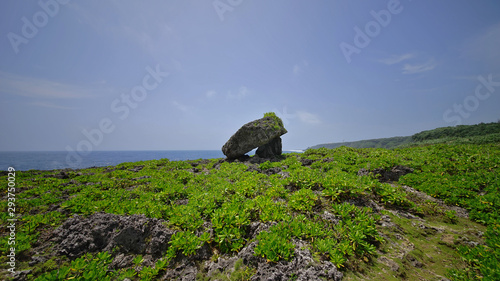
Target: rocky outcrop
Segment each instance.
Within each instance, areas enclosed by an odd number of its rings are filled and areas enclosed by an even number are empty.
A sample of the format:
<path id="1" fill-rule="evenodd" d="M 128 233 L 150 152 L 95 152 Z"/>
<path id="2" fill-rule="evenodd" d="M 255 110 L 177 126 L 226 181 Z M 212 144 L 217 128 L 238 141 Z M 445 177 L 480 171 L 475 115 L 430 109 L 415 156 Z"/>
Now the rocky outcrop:
<path id="1" fill-rule="evenodd" d="M 275 281 L 295 280 L 300 281 L 314 281 L 327 280 L 338 281 L 342 280 L 343 274 L 336 266 L 329 261 L 314 260 L 313 253 L 309 250 L 309 246 L 303 240 L 292 240 L 293 244 L 295 245 L 294 254 L 290 261 L 286 261 L 282 260 L 275 263 L 270 262 L 262 257 L 256 256 L 254 250 L 258 243 L 256 240 L 249 243 L 234 256 L 223 256 L 218 258 L 205 261 L 202 272 L 207 278 L 214 278 L 221 273 L 226 274 L 233 271 L 238 260 L 242 261 L 244 265 L 255 268 L 255 272 L 249 280 L 254 281 L 264 280 Z M 259 233 L 266 231 L 277 222 L 269 222 L 265 223 L 257 222 L 253 222 L 249 227 L 249 240 L 254 240 Z"/>
<path id="2" fill-rule="evenodd" d="M 281 136 L 288 132 L 284 127 L 280 118 L 273 114 L 266 114 L 264 118 L 258 119 L 244 125 L 226 142 L 222 148 L 222 152 L 230 159 L 235 159 L 243 156 L 254 148 L 259 148 L 257 155 L 263 157 L 270 157 L 280 155 L 282 150 L 281 145 Z"/>
<path id="3" fill-rule="evenodd" d="M 118 247 L 120 253 L 129 254 L 136 254 L 151 255 L 155 257 L 160 257 L 166 252 L 170 238 L 174 232 L 163 225 L 163 220 L 148 218 L 142 215 L 122 216 L 113 214 L 101 213 L 96 213 L 87 218 L 84 218 L 77 215 L 69 219 L 60 227 L 53 232 L 57 253 L 60 255 L 65 255 L 72 259 L 76 258 L 87 252 L 93 252 L 110 251 L 116 247 Z"/>
<path id="4" fill-rule="evenodd" d="M 377 168 L 372 170 L 368 170 L 363 168 L 358 171 L 358 176 L 370 175 L 370 174 L 378 178 L 380 182 L 394 182 L 398 181 L 400 177 L 413 172 L 413 169 L 408 167 L 398 165 L 393 167 L 389 170 L 388 170 L 381 168 Z"/>
<path id="5" fill-rule="evenodd" d="M 281 137 L 277 137 L 273 139 L 268 143 L 262 146 L 258 147 L 257 152 L 256 150 L 256 155 L 262 158 L 271 158 L 275 156 L 283 154 L 282 153 L 282 142 Z"/>

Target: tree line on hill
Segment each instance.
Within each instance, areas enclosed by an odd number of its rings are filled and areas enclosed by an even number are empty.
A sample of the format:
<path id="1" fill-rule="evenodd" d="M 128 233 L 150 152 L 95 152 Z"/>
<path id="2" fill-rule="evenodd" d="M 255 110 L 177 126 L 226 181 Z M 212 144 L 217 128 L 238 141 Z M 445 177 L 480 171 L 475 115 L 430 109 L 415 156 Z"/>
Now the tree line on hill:
<path id="1" fill-rule="evenodd" d="M 468 137 L 481 136 L 498 133 L 500 132 L 500 122 L 493 122 L 491 123 L 482 123 L 474 125 L 460 125 L 453 127 L 443 127 L 421 132 L 413 135 L 412 140 L 416 142 L 435 139 L 439 139 L 447 137 L 464 138 Z"/>
<path id="2" fill-rule="evenodd" d="M 483 123 L 472 125 L 460 125 L 452 127 L 442 127 L 417 133 L 411 136 L 401 136 L 386 138 L 373 139 L 349 142 L 332 143 L 328 143 L 316 145 L 308 148 L 315 149 L 324 147 L 332 149 L 343 146 L 358 148 L 384 148 L 389 149 L 393 148 L 409 146 L 444 142 L 463 143 L 475 143 L 480 144 L 487 143 L 500 142 L 500 118 L 497 122 L 487 123 Z"/>

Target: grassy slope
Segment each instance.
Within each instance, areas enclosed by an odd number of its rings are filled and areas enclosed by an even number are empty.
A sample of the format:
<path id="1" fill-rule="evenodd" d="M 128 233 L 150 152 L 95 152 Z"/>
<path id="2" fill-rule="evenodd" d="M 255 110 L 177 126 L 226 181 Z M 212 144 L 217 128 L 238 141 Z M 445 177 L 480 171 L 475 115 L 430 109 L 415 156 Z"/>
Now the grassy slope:
<path id="1" fill-rule="evenodd" d="M 457 280 L 475 279 L 482 276 L 484 280 L 495 280 L 500 274 L 496 268 L 499 258 L 500 195 L 500 146 L 496 144 L 438 144 L 391 150 L 339 148 L 334 150 L 320 149 L 307 151 L 303 154 L 289 154 L 280 162 L 267 162 L 259 165 L 234 162 L 216 165 L 218 159 L 199 161 L 179 161 L 157 160 L 122 164 L 115 167 L 95 168 L 69 172 L 61 179 L 58 171 L 32 171 L 16 173 L 16 212 L 18 216 L 17 243 L 18 270 L 31 269 L 33 278 L 70 263 L 63 257 L 56 257 L 42 264 L 29 266 L 33 246 L 40 237 L 56 228 L 75 213 L 85 216 L 101 211 L 118 214 L 143 214 L 149 217 L 165 219 L 169 228 L 177 230 L 178 235 L 155 273 L 147 270 L 136 272 L 133 268 L 112 274 L 147 280 L 147 276 L 168 271 L 175 257 L 194 249 L 201 243 L 207 243 L 216 253 L 232 255 L 250 242 L 246 238 L 245 227 L 254 221 L 279 223 L 255 239 L 260 242 L 256 252 L 271 262 L 290 259 L 294 254 L 290 246 L 294 238 L 305 241 L 318 260 L 330 260 L 344 271 L 347 280 L 365 280 L 434 279 L 447 274 Z M 404 165 L 415 169 L 414 173 L 402 177 L 393 185 L 379 182 L 370 176 L 357 176 L 358 169 L 382 168 L 388 170 L 397 165 Z M 402 183 L 444 200 L 448 206 L 414 195 L 402 188 Z M 5 268 L 7 259 L 7 230 L 2 228 L 0 246 L 0 262 Z M 461 206 L 470 211 L 471 220 L 455 216 L 450 206 Z M 97 266 L 105 267 L 110 257 L 103 255 L 97 258 L 81 257 L 87 261 L 104 261 Z M 334 215 L 341 222 L 337 224 L 327 222 L 322 216 L 325 211 Z M 71 271 L 65 277 L 80 276 L 91 268 Z M 212 233 L 201 226 L 211 221 L 213 237 L 194 233 Z M 353 202 L 375 202 L 372 207 L 353 206 Z M 1 205 L 6 206 L 6 189 L 2 189 Z M 267 175 L 256 171 L 281 171 L 282 173 Z M 5 226 L 8 213 L 2 212 L 0 219 Z M 243 267 L 247 278 L 255 269 Z M 212 278 L 201 271 L 199 278 L 205 280 Z M 470 247 L 470 240 L 479 243 L 477 247 Z M 0 179 L 4 184 L 8 180 L 5 174 Z M 6 271 L 2 271 L 1 279 L 7 278 Z M 187 206 L 178 203 L 187 199 Z M 230 238 L 223 233 L 233 233 Z"/>
<path id="2" fill-rule="evenodd" d="M 473 125 L 461 125 L 453 127 L 443 127 L 425 131 L 410 136 L 373 139 L 350 142 L 334 143 L 329 143 L 316 145 L 310 148 L 315 149 L 324 147 L 332 149 L 342 146 L 357 148 L 385 148 L 390 149 L 400 147 L 418 146 L 419 145 L 443 143 L 450 143 L 450 142 L 463 144 L 467 143 L 478 144 L 492 143 L 500 141 L 500 122 L 494 123 L 484 123 Z"/>
<path id="3" fill-rule="evenodd" d="M 387 138 L 373 139 L 357 141 L 350 142 L 332 143 L 321 144 L 311 147 L 311 149 L 326 148 L 332 149 L 344 146 L 355 148 L 388 148 L 386 149 L 394 148 L 401 145 L 409 144 L 413 141 L 409 135 L 404 137 L 395 137 Z"/>

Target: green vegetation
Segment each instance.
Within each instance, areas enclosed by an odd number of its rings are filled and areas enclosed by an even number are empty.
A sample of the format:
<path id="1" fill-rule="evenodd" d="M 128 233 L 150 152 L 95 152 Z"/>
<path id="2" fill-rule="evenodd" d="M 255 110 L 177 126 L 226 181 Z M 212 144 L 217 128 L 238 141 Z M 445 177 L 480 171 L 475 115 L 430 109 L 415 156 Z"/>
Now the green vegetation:
<path id="1" fill-rule="evenodd" d="M 269 117 L 273 119 L 275 123 L 274 128 L 277 130 L 281 129 L 279 128 L 284 128 L 284 125 L 281 119 L 273 112 L 269 112 L 264 114 L 264 117 Z"/>
<path id="2" fill-rule="evenodd" d="M 87 254 L 71 262 L 70 266 L 63 266 L 56 270 L 50 271 L 39 276 L 34 280 L 39 281 L 72 280 L 101 280 L 108 281 L 117 279 L 121 280 L 125 278 L 133 278 L 137 276 L 141 280 L 154 280 L 154 278 L 160 271 L 165 269 L 167 262 L 166 260 L 160 260 L 156 263 L 154 268 L 144 267 L 138 275 L 134 269 L 126 269 L 118 271 L 112 271 L 107 269 L 112 260 L 111 255 L 107 252 L 102 252 L 95 255 Z M 142 261 L 142 256 L 139 255 L 134 261 L 138 267 Z"/>
<path id="3" fill-rule="evenodd" d="M 356 141 L 349 142 L 331 143 L 321 144 L 310 147 L 310 149 L 317 149 L 322 147 L 332 149 L 344 146 L 355 148 L 384 148 L 389 149 L 397 147 L 403 145 L 409 144 L 413 141 L 411 136 L 399 136 L 401 137 L 382 138 L 376 139 L 372 139 Z"/>
<path id="4" fill-rule="evenodd" d="M 217 280 L 224 281 L 247 281 L 255 274 L 255 270 L 249 267 L 245 266 L 242 259 L 238 259 L 235 263 L 233 272 L 223 272 L 216 274 L 212 276 L 207 276 L 200 272 L 196 275 L 196 280 L 205 281 Z"/>
<path id="5" fill-rule="evenodd" d="M 483 123 L 475 125 L 460 125 L 453 127 L 443 127 L 425 131 L 409 136 L 385 138 L 373 139 L 349 142 L 320 144 L 309 148 L 311 149 L 326 148 L 332 149 L 344 146 L 356 148 L 384 148 L 389 149 L 425 145 L 442 143 L 453 144 L 479 144 L 496 143 L 500 142 L 500 122 L 494 122 L 492 123 Z"/>
<path id="6" fill-rule="evenodd" d="M 218 159 L 189 161 L 170 161 L 166 159 L 121 164 L 115 167 L 92 168 L 76 171 L 66 171 L 67 179 L 58 178 L 59 171 L 38 171 L 16 172 L 16 206 L 17 222 L 16 245 L 17 270 L 32 269 L 29 280 L 111 280 L 127 278 L 134 280 L 153 280 L 173 268 L 182 258 L 193 259 L 203 249 L 210 249 L 215 260 L 220 255 L 232 256 L 251 243 L 256 243 L 253 254 L 270 263 L 293 260 L 298 246 L 295 241 L 301 240 L 318 261 L 330 261 L 344 271 L 348 279 L 355 280 L 360 273 L 378 280 L 394 280 L 388 266 L 388 256 L 400 269 L 398 278 L 418 278 L 413 272 L 424 274 L 415 264 L 431 269 L 454 280 L 500 280 L 498 265 L 500 261 L 500 147 L 499 143 L 477 144 L 441 144 L 405 147 L 392 150 L 342 147 L 332 150 L 323 148 L 285 155 L 281 161 L 256 164 L 233 162 L 218 163 Z M 43 263 L 29 265 L 30 257 L 42 238 L 75 214 L 86 217 L 97 212 L 104 212 L 125 215 L 138 214 L 166 220 L 165 226 L 175 231 L 170 240 L 168 250 L 151 266 L 142 266 L 143 258 L 139 255 L 134 258 L 134 266 L 110 271 L 113 253 L 88 253 L 72 261 L 64 257 L 55 257 Z M 382 183 L 374 176 L 358 176 L 358 170 L 389 169 L 398 165 L 411 167 L 414 171 L 399 178 L 398 182 Z M 238 262 L 233 271 L 221 272 L 216 277 L 199 272 L 199 280 L 248 280 L 256 271 L 255 266 Z M 4 227 L 0 240 L 0 262 L 6 265 L 8 249 L 8 232 Z M 407 241 L 415 247 L 402 259 L 397 259 L 395 246 Z M 410 186 L 444 202 L 447 206 L 409 193 L 403 186 Z M 250 225 L 256 222 L 270 226 L 251 237 Z M 469 221 L 448 206 L 460 206 L 469 211 Z M 2 211 L 0 218 L 2 224 L 7 225 L 8 214 Z M 0 204 L 7 205 L 5 188 Z M 394 226 L 382 226 L 389 218 Z M 484 237 L 473 234 L 486 229 Z M 1 175 L 0 180 L 7 183 L 7 175 Z M 277 169 L 282 172 L 263 173 Z M 53 245 L 44 248 L 48 253 Z M 445 260 L 454 266 L 445 266 Z"/>
<path id="7" fill-rule="evenodd" d="M 205 232 L 202 236 L 198 237 L 194 234 L 190 232 L 181 231 L 176 233 L 172 237 L 170 243 L 169 241 L 170 246 L 167 255 L 167 259 L 172 259 L 180 252 L 186 256 L 192 256 L 204 243 L 209 241 L 210 235 Z"/>
<path id="8" fill-rule="evenodd" d="M 415 142 L 418 142 L 439 139 L 446 138 L 465 138 L 477 136 L 483 136 L 500 133 L 500 122 L 494 122 L 492 123 L 482 123 L 475 125 L 460 125 L 453 127 L 443 127 L 421 132 L 413 135 L 411 139 Z"/>

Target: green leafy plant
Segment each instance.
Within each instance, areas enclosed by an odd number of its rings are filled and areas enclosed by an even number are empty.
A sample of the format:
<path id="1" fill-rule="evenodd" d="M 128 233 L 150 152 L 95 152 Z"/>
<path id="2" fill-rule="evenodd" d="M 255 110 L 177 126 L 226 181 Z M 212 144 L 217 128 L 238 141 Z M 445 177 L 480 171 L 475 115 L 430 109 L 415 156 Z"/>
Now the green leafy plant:
<path id="1" fill-rule="evenodd" d="M 256 196 L 252 201 L 251 207 L 254 207 L 258 216 L 262 222 L 273 221 L 279 221 L 283 220 L 287 218 L 287 210 L 285 206 L 284 202 L 275 202 L 272 198 L 265 196 Z"/>
<path id="2" fill-rule="evenodd" d="M 447 221 L 453 224 L 456 224 L 458 220 L 457 216 L 456 215 L 456 211 L 452 210 L 447 210 L 449 211 L 445 211 L 444 214 Z"/>
<path id="3" fill-rule="evenodd" d="M 201 214 L 193 207 L 189 205 L 178 205 L 180 206 L 175 206 L 170 210 L 169 215 L 169 221 L 170 225 L 178 226 L 180 228 L 184 230 L 195 231 L 203 224 L 203 220 L 201 218 Z"/>
<path id="4" fill-rule="evenodd" d="M 159 259 L 155 264 L 153 267 L 143 267 L 139 274 L 139 278 L 144 281 L 156 280 L 156 278 L 160 272 L 166 269 L 169 259 Z"/>
<path id="5" fill-rule="evenodd" d="M 257 246 L 255 247 L 254 252 L 256 256 L 266 257 L 267 261 L 276 262 L 282 259 L 289 261 L 293 255 L 293 250 L 295 246 L 290 241 L 291 234 L 283 229 L 278 228 L 274 228 L 267 232 L 265 231 L 258 234 L 257 239 L 259 242 Z"/>
<path id="6" fill-rule="evenodd" d="M 246 242 L 244 238 L 246 226 L 250 223 L 249 218 L 249 214 L 241 205 L 236 203 L 237 204 L 225 204 L 222 209 L 215 210 L 212 216 L 212 222 L 215 233 L 214 241 L 217 242 L 223 252 L 230 252 L 237 251 L 243 247 Z"/>
<path id="7" fill-rule="evenodd" d="M 268 112 L 264 114 L 264 117 L 269 117 L 273 119 L 275 123 L 274 126 L 274 128 L 278 130 L 279 129 L 284 127 L 282 120 L 273 112 Z"/>
<path id="8" fill-rule="evenodd" d="M 112 271 L 108 271 L 108 265 L 111 263 L 112 259 L 110 254 L 106 252 L 102 252 L 95 255 L 87 254 L 73 261 L 69 267 L 64 266 L 59 269 L 43 274 L 34 280 L 41 281 L 64 280 L 110 280 L 118 274 Z"/>
<path id="9" fill-rule="evenodd" d="M 191 256 L 195 254 L 197 250 L 201 248 L 203 244 L 209 241 L 210 237 L 209 233 L 205 232 L 199 237 L 193 233 L 188 231 L 181 231 L 183 232 L 178 232 L 174 234 L 169 242 L 170 246 L 167 252 L 167 259 L 169 260 L 175 258 L 177 252 L 181 252 L 184 256 Z"/>
<path id="10" fill-rule="evenodd" d="M 381 202 L 387 205 L 393 205 L 405 208 L 411 208 L 416 206 L 412 201 L 408 199 L 406 193 L 402 191 L 397 187 L 389 184 L 383 183 L 379 183 L 373 186 L 373 190 L 380 198 Z"/>
<path id="11" fill-rule="evenodd" d="M 311 211 L 313 206 L 315 205 L 315 201 L 319 199 L 318 198 L 317 196 L 313 191 L 309 189 L 304 188 L 297 191 L 290 196 L 288 201 L 291 208 L 298 211 Z"/>

